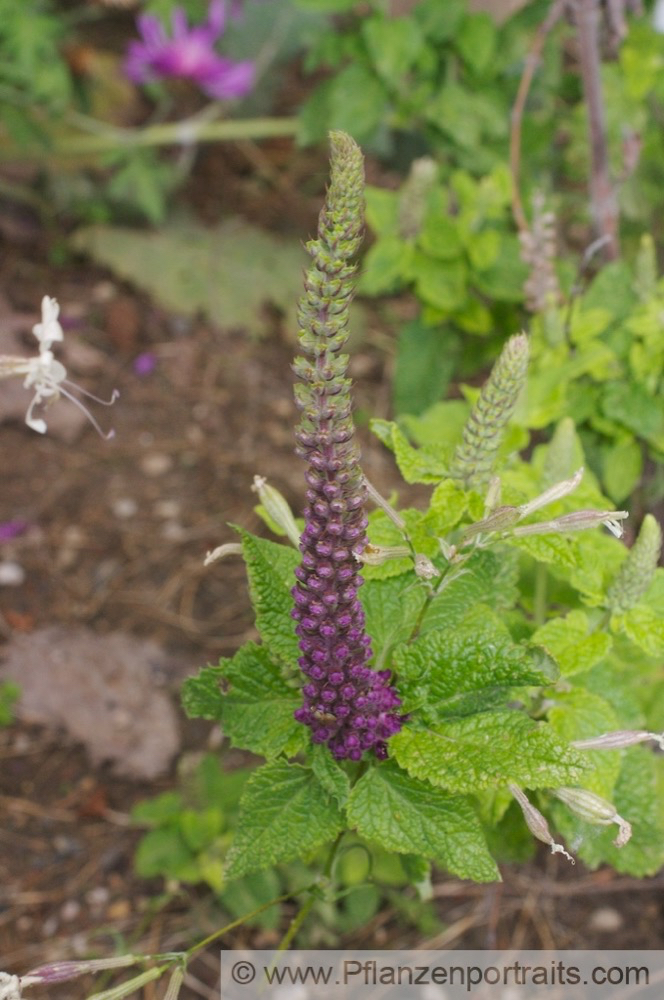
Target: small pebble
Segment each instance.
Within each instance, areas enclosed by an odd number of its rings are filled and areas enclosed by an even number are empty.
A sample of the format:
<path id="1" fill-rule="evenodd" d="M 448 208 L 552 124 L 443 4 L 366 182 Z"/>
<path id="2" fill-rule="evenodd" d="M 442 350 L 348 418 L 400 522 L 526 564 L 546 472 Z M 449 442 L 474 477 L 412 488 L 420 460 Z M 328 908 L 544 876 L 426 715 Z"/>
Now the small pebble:
<path id="1" fill-rule="evenodd" d="M 161 536 L 168 541 L 179 542 L 185 539 L 187 534 L 185 529 L 178 521 L 169 520 L 164 523 L 161 532 Z"/>
<path id="2" fill-rule="evenodd" d="M 131 908 L 129 900 L 125 899 L 119 899 L 110 904 L 107 910 L 107 916 L 110 921 L 126 919 L 131 913 Z"/>
<path id="3" fill-rule="evenodd" d="M 157 477 L 162 475 L 169 471 L 173 465 L 173 459 L 169 455 L 159 452 L 154 452 L 145 456 L 140 463 L 140 467 L 143 473 L 151 477 Z"/>
<path id="4" fill-rule="evenodd" d="M 57 930 L 59 925 L 58 918 L 54 915 L 50 915 L 44 922 L 42 926 L 42 936 L 45 938 L 49 938 L 53 936 Z"/>
<path id="5" fill-rule="evenodd" d="M 98 886 L 88 891 L 85 896 L 85 900 L 90 907 L 95 910 L 99 910 L 106 906 L 110 897 L 110 893 L 107 887 L 103 886 Z"/>
<path id="6" fill-rule="evenodd" d="M 60 913 L 61 919 L 66 922 L 70 922 L 76 919 L 79 915 L 81 911 L 81 906 L 79 902 L 75 900 L 68 900 L 61 906 Z"/>
<path id="7" fill-rule="evenodd" d="M 623 927 L 624 921 L 622 915 L 615 909 L 608 906 L 597 908 L 591 913 L 589 920 L 589 927 L 593 930 L 606 933 L 612 933 L 618 931 Z"/>
<path id="8" fill-rule="evenodd" d="M 0 586 L 19 586 L 24 583 L 26 576 L 25 570 L 19 563 L 8 560 L 0 562 Z"/>
<path id="9" fill-rule="evenodd" d="M 156 516 L 169 520 L 176 519 L 181 512 L 181 505 L 179 501 L 174 499 L 162 499 L 155 502 L 153 508 Z"/>
<path id="10" fill-rule="evenodd" d="M 120 519 L 128 519 L 134 516 L 138 511 L 138 503 L 132 497 L 119 497 L 111 502 L 111 508 L 114 515 Z"/>

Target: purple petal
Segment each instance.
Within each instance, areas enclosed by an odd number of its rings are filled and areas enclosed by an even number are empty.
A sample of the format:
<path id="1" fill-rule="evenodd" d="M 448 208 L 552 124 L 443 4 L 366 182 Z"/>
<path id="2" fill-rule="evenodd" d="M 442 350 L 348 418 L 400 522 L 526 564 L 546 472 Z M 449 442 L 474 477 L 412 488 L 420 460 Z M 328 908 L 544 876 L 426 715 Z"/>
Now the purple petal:
<path id="1" fill-rule="evenodd" d="M 0 542 L 10 541 L 25 533 L 30 525 L 28 521 L 20 518 L 0 522 Z"/>
<path id="2" fill-rule="evenodd" d="M 255 67 L 251 61 L 246 61 L 234 63 L 230 60 L 219 58 L 214 73 L 210 75 L 204 80 L 200 80 L 201 87 L 209 96 L 219 99 L 229 99 L 244 96 L 252 89 L 255 77 Z"/>
<path id="3" fill-rule="evenodd" d="M 164 42 L 167 37 L 163 25 L 157 17 L 147 14 L 142 14 L 137 17 L 137 27 L 145 42 L 150 46 L 158 46 Z"/>
<path id="4" fill-rule="evenodd" d="M 182 40 L 187 38 L 189 31 L 186 13 L 183 8 L 177 7 L 173 9 L 172 16 L 173 38 L 176 41 Z"/>
<path id="5" fill-rule="evenodd" d="M 224 33 L 226 22 L 226 5 L 225 0 L 211 0 L 208 12 L 207 26 L 212 33 L 212 38 L 218 38 Z"/>

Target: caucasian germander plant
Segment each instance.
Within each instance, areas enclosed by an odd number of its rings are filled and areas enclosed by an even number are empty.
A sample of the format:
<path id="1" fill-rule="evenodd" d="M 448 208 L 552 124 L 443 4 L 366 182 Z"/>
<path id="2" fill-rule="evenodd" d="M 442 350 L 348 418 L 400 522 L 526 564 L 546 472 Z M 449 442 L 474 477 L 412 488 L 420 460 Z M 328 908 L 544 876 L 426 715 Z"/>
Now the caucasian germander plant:
<path id="1" fill-rule="evenodd" d="M 511 338 L 468 414 L 464 431 L 454 438 L 445 424 L 433 434 L 435 414 L 414 427 L 424 436 L 417 448 L 397 423 L 375 420 L 373 430 L 392 451 L 405 480 L 433 487 L 426 510 L 393 508 L 363 477 L 354 438 L 345 342 L 363 214 L 361 151 L 347 135 L 332 136 L 331 180 L 316 239 L 307 246 L 312 260 L 299 310 L 301 357 L 297 359 L 298 449 L 307 466 L 304 522 L 297 522 L 282 495 L 257 476 L 260 514 L 292 544 L 277 544 L 238 528 L 242 543 L 224 545 L 209 558 L 237 551 L 245 558 L 259 639 L 186 683 L 184 700 L 188 713 L 217 720 L 230 744 L 266 758 L 247 783 L 224 874 L 229 880 L 331 847 L 323 869 L 329 874 L 346 832 L 405 857 L 417 883 L 431 861 L 464 878 L 487 881 L 500 877 L 486 837 L 498 855 L 519 821 L 555 852 L 564 852 L 548 825 L 552 822 L 587 865 L 608 862 L 637 876 L 653 872 L 664 862 L 664 837 L 656 805 L 663 760 L 652 752 L 652 741 L 664 744 L 659 660 L 664 648 L 660 625 L 664 572 L 656 568 L 662 532 L 649 515 L 631 552 L 619 541 L 626 512 L 612 511 L 591 472 L 584 472 L 582 447 L 569 418 L 561 422 L 550 443 L 534 447 L 528 464 L 508 450 L 508 441 L 527 442 L 525 432 L 513 426 L 526 377 L 529 345 L 524 333 Z"/>

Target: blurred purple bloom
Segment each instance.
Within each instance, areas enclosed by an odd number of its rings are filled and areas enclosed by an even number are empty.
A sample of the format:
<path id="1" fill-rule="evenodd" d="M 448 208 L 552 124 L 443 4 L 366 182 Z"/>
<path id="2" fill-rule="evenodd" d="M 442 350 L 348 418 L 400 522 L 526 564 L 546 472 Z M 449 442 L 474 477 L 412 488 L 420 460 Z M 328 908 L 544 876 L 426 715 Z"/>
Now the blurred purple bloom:
<path id="1" fill-rule="evenodd" d="M 140 377 L 144 377 L 153 373 L 157 364 L 157 358 L 153 352 L 143 352 L 136 357 L 133 362 L 133 369 L 136 375 Z"/>
<path id="2" fill-rule="evenodd" d="M 142 40 L 130 42 L 124 71 L 132 81 L 141 84 L 165 77 L 180 77 L 192 80 L 210 97 L 216 99 L 228 99 L 243 96 L 250 91 L 254 83 L 255 67 L 251 61 L 235 61 L 218 55 L 213 45 L 224 33 L 226 21 L 226 0 L 211 0 L 206 23 L 189 28 L 185 11 L 177 6 L 172 13 L 172 38 L 168 37 L 165 28 L 157 17 L 145 14 L 136 19 Z"/>
<path id="3" fill-rule="evenodd" d="M 0 542 L 10 541 L 22 535 L 29 528 L 29 522 L 23 519 L 18 518 L 6 521 L 0 523 Z"/>

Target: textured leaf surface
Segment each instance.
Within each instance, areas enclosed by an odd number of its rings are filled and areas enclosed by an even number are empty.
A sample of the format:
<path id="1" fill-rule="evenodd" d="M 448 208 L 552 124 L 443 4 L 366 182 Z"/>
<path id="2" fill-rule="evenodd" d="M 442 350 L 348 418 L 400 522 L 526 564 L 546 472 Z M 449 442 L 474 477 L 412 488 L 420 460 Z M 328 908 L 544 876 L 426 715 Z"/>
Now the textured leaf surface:
<path id="1" fill-rule="evenodd" d="M 350 779 L 338 761 L 333 758 L 328 747 L 314 744 L 312 749 L 311 762 L 313 772 L 325 791 L 335 799 L 341 808 L 345 806 L 350 793 Z"/>
<path id="2" fill-rule="evenodd" d="M 185 711 L 190 718 L 200 718 L 217 721 L 221 719 L 224 701 L 224 695 L 221 689 L 221 681 L 224 669 L 224 661 L 218 666 L 209 666 L 201 669 L 197 675 L 185 680 L 182 690 L 182 702 Z"/>
<path id="3" fill-rule="evenodd" d="M 234 746 L 271 758 L 285 751 L 293 753 L 307 745 L 309 731 L 293 719 L 294 710 L 302 704 L 301 692 L 285 684 L 278 666 L 273 663 L 267 648 L 248 642 L 226 665 L 223 673 L 230 687 L 223 703 L 223 730 Z"/>
<path id="4" fill-rule="evenodd" d="M 573 610 L 564 618 L 552 619 L 534 633 L 531 640 L 535 644 L 541 646 L 555 659 L 564 675 L 569 675 L 588 670 L 603 659 L 611 650 L 612 640 L 609 635 L 599 632 L 590 634 L 590 628 L 587 615 L 579 610 Z"/>
<path id="5" fill-rule="evenodd" d="M 395 651 L 394 662 L 399 678 L 399 690 L 406 699 L 404 707 L 408 712 L 422 702 L 429 713 L 456 714 L 460 706 L 460 696 L 466 693 L 544 683 L 550 679 L 538 669 L 526 650 L 513 642 L 507 629 L 487 606 L 478 606 L 453 628 L 430 630 L 408 646 L 402 646 Z"/>
<path id="6" fill-rule="evenodd" d="M 661 616 L 644 604 L 640 604 L 630 610 L 623 615 L 613 616 L 611 625 L 619 628 L 637 645 L 651 656 L 661 656 L 664 652 L 664 621 Z"/>
<path id="7" fill-rule="evenodd" d="M 372 429 L 386 446 L 393 451 L 399 470 L 407 483 L 437 483 L 446 476 L 452 449 L 430 447 L 414 448 L 395 422 L 375 419 L 371 423 Z"/>
<path id="8" fill-rule="evenodd" d="M 261 767 L 249 781 L 241 802 L 237 833 L 228 854 L 227 877 L 234 878 L 306 855 L 337 836 L 343 827 L 343 817 L 338 807 L 309 769 L 278 760 Z"/>
<path id="9" fill-rule="evenodd" d="M 413 776 L 454 792 L 467 792 L 503 786 L 513 781 L 526 788 L 556 787 L 576 783 L 584 770 L 583 758 L 579 753 L 567 748 L 550 727 L 535 723 L 521 712 L 504 710 L 442 722 L 429 729 L 419 731 L 406 726 L 390 740 L 390 750 L 399 764 Z"/>
<path id="10" fill-rule="evenodd" d="M 300 560 L 300 556 L 293 548 L 256 537 L 245 531 L 241 531 L 244 558 L 247 566 L 251 599 L 256 615 L 256 625 L 263 640 L 274 655 L 288 663 L 294 664 L 298 656 L 298 642 L 290 612 L 293 606 L 293 600 L 290 591 L 295 582 L 294 571 Z"/>
<path id="11" fill-rule="evenodd" d="M 436 536 L 442 537 L 459 523 L 465 512 L 468 504 L 467 495 L 451 480 L 445 480 L 436 487 L 432 495 L 429 508 L 425 517 L 425 523 Z"/>
<path id="12" fill-rule="evenodd" d="M 479 820 L 468 797 L 451 795 L 413 778 L 389 761 L 369 770 L 353 787 L 348 808 L 348 820 L 363 837 L 392 851 L 430 856 L 455 875 L 481 882 L 497 880 L 500 875 L 489 853 Z"/>
<path id="13" fill-rule="evenodd" d="M 495 582 L 501 568 L 497 557 L 493 552 L 484 551 L 476 554 L 469 560 L 462 574 L 452 580 L 444 590 L 432 600 L 423 617 L 420 628 L 421 633 L 436 628 L 452 627 L 458 623 L 474 605 L 484 602 L 493 603 L 495 599 Z"/>
<path id="14" fill-rule="evenodd" d="M 377 661 L 383 662 L 386 655 L 393 646 L 408 639 L 411 635 L 426 599 L 426 592 L 421 582 L 412 574 L 402 575 L 383 580 L 370 580 L 365 583 L 360 592 L 360 598 L 366 614 L 366 625 Z"/>
<path id="15" fill-rule="evenodd" d="M 117 275 L 146 290 L 164 308 L 188 315 L 202 312 L 211 319 L 227 327 L 241 327 L 260 332 L 265 327 L 265 304 L 270 303 L 294 319 L 294 309 L 301 291 L 301 275 L 306 258 L 298 241 L 281 239 L 238 218 L 227 220 L 213 229 L 186 219 L 172 220 L 151 231 L 101 225 L 80 229 L 73 238 L 75 247 L 111 269 Z"/>

